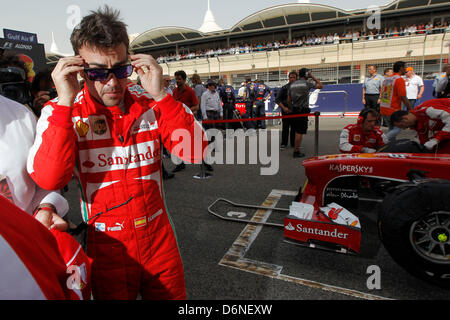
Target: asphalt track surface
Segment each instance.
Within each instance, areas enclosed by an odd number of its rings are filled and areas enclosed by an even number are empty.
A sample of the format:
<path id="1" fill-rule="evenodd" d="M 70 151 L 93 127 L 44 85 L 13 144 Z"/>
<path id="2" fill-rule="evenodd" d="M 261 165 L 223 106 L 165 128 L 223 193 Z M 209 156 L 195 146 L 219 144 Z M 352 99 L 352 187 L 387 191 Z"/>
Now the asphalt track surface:
<path id="1" fill-rule="evenodd" d="M 288 208 L 299 188 L 306 181 L 301 161 L 314 155 L 314 120 L 310 119 L 309 132 L 304 139 L 301 150 L 307 154 L 305 158 L 292 158 L 293 149 L 289 147 L 279 151 L 279 172 L 274 175 L 261 175 L 260 168 L 268 166 L 260 164 L 215 164 L 212 177 L 205 179 L 196 179 L 192 177 L 200 172 L 200 165 L 187 165 L 186 169 L 176 173 L 174 178 L 164 182 L 166 206 L 173 221 L 184 266 L 188 299 L 199 300 L 368 300 L 376 299 L 427 300 L 450 299 L 449 292 L 429 284 L 410 275 L 394 262 L 381 244 L 376 231 L 376 209 L 368 207 L 361 218 L 363 227 L 362 252 L 359 256 L 306 248 L 285 242 L 282 227 L 252 225 L 247 223 L 223 220 L 208 212 L 208 207 L 220 197 L 238 203 L 259 206 L 268 203 L 281 208 Z M 320 118 L 319 155 L 338 153 L 338 139 L 340 131 L 346 124 L 356 122 L 355 118 Z M 224 203 L 218 203 L 213 210 L 227 216 L 227 212 L 238 212 L 248 219 L 259 213 L 269 222 L 282 224 L 286 213 L 278 211 L 236 208 Z M 78 192 L 72 180 L 65 195 L 71 206 L 69 214 L 71 221 L 78 223 L 80 219 Z M 374 265 L 380 272 L 380 289 L 369 289 L 367 284 Z M 175 166 L 170 159 L 164 159 L 165 166 L 170 172 Z M 280 126 L 271 126 L 269 130 L 279 130 Z M 408 132 L 401 134 L 408 136 Z"/>

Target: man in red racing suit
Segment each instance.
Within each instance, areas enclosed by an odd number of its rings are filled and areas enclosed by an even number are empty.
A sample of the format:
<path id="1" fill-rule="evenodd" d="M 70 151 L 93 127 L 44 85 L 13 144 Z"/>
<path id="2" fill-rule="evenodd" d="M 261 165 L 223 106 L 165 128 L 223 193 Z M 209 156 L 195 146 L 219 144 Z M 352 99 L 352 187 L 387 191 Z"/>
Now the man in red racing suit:
<path id="1" fill-rule="evenodd" d="M 175 128 L 187 128 L 194 138 L 194 131 L 203 132 L 192 114 L 168 95 L 157 104 L 138 86 L 129 84 L 125 97 L 129 113 L 123 113 L 116 107 L 106 107 L 93 100 L 86 88 L 78 95 L 72 110 L 52 101 L 43 109 L 41 118 L 38 123 L 38 136 L 30 154 L 33 169 L 30 173 L 37 184 L 46 189 L 57 189 L 63 187 L 71 180 L 73 169 L 81 191 L 81 209 L 84 221 L 103 213 L 89 222 L 87 253 L 93 260 L 93 284 L 94 298 L 135 298 L 140 289 L 153 291 L 152 297 L 159 299 L 184 298 L 184 282 L 182 266 L 174 234 L 163 200 L 159 134 L 167 148 L 171 151 L 174 144 L 169 137 Z M 148 292 L 142 292 L 143 297 L 148 297 Z M 186 161 L 193 160 L 181 157 Z"/>
<path id="2" fill-rule="evenodd" d="M 419 142 L 430 151 L 441 153 L 450 153 L 450 99 L 446 98 L 429 100 L 409 111 L 397 111 L 391 115 L 391 121 L 392 124 L 403 129 L 409 128 L 415 130 L 418 136 Z"/>
<path id="3" fill-rule="evenodd" d="M 357 124 L 348 124 L 342 131 L 340 135 L 340 151 L 343 153 L 372 153 L 389 142 L 382 130 L 376 125 L 378 118 L 378 112 L 372 109 L 365 109 L 360 113 Z"/>
<path id="4" fill-rule="evenodd" d="M 203 151 L 208 144 L 201 126 L 187 107 L 176 101 L 162 89 L 162 69 L 152 57 L 147 55 L 129 55 L 126 29 L 117 20 L 117 14 L 107 7 L 104 11 L 95 12 L 82 20 L 79 28 L 75 28 L 71 40 L 77 56 L 60 59 L 52 74 L 59 97 L 43 108 L 37 127 L 37 137 L 29 155 L 28 169 L 31 176 L 43 189 L 59 189 L 66 185 L 74 174 L 78 181 L 83 219 L 88 223 L 87 255 L 92 259 L 92 286 L 94 299 L 136 299 L 140 293 L 142 299 L 186 299 L 183 267 L 171 221 L 165 208 L 161 172 L 160 136 L 166 148 L 185 161 L 201 163 Z M 86 80 L 84 89 L 76 95 L 76 74 L 81 73 Z M 142 87 L 128 82 L 127 78 L 134 68 L 141 80 Z M 84 19 L 100 24 L 101 28 L 91 29 Z M 99 37 L 95 32 L 112 32 L 108 37 Z M 113 42 L 105 45 L 105 39 Z"/>

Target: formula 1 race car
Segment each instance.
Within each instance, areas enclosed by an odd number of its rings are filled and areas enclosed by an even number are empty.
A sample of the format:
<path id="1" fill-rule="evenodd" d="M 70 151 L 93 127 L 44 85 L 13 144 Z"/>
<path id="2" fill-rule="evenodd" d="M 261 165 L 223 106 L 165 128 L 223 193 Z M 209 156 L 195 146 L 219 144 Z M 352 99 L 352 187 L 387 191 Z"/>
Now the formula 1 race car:
<path id="1" fill-rule="evenodd" d="M 443 288 L 450 288 L 450 154 L 435 154 L 427 153 L 414 141 L 402 141 L 395 145 L 387 148 L 378 153 L 340 154 L 313 157 L 303 161 L 307 180 L 301 187 L 297 196 L 289 209 L 281 208 L 269 208 L 287 212 L 283 224 L 269 223 L 257 223 L 259 224 L 283 227 L 285 241 L 309 247 L 330 250 L 339 252 L 361 254 L 361 239 L 370 228 L 360 220 L 362 212 L 378 212 L 378 219 L 374 234 L 378 233 L 382 243 L 392 258 L 409 273 Z M 234 206 L 263 209 L 264 207 L 235 204 L 225 199 L 217 199 L 228 202 Z M 228 220 L 240 220 L 232 218 L 224 218 L 210 209 L 215 203 L 207 209 L 215 215 Z"/>
<path id="2" fill-rule="evenodd" d="M 378 203 L 378 232 L 383 245 L 394 260 L 407 271 L 416 276 L 444 288 L 450 288 L 450 154 L 410 153 L 383 153 L 368 154 L 344 154 L 320 156 L 308 159 L 303 162 L 307 180 L 297 197 L 301 205 L 312 206 L 308 215 L 308 210 L 300 206 L 285 218 L 284 237 L 306 243 L 333 244 L 356 252 L 360 251 L 361 229 L 358 217 L 353 214 L 362 200 L 367 199 Z"/>

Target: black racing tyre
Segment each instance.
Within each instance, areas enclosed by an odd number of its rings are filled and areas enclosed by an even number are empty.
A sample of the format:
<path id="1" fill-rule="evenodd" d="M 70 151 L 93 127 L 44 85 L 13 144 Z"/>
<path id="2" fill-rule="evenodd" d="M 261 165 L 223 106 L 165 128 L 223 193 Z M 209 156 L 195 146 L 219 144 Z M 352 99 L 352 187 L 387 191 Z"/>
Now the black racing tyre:
<path id="1" fill-rule="evenodd" d="M 420 144 L 415 141 L 412 141 L 407 139 L 403 139 L 401 140 L 397 140 L 386 145 L 380 148 L 377 152 L 388 153 L 428 153 L 431 152 L 427 150 L 424 146 Z"/>
<path id="2" fill-rule="evenodd" d="M 385 198 L 381 206 L 378 224 L 381 241 L 392 258 L 408 272 L 418 277 L 443 288 L 450 289 L 450 182 L 429 181 L 415 185 L 399 187 Z"/>

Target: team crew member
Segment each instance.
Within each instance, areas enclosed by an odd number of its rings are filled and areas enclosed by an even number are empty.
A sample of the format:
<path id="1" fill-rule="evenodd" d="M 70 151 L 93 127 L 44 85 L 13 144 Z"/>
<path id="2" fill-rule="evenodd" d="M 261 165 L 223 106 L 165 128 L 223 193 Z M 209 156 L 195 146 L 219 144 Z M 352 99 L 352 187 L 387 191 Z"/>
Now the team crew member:
<path id="1" fill-rule="evenodd" d="M 219 82 L 219 89 L 218 87 L 220 97 L 223 104 L 222 109 L 223 107 L 223 118 L 226 120 L 233 119 L 233 115 L 235 108 L 236 99 L 234 89 L 232 86 L 228 85 L 225 84 L 223 79 L 220 79 Z M 225 123 L 225 128 L 227 129 L 232 127 L 230 123 Z"/>
<path id="2" fill-rule="evenodd" d="M 251 80 L 250 78 L 246 78 L 245 81 L 245 89 L 243 97 L 244 99 L 246 111 L 246 116 L 249 118 L 253 118 L 255 114 L 254 115 L 254 111 L 253 107 L 255 102 L 255 93 L 254 89 L 255 85 Z M 246 125 L 250 127 L 255 127 L 255 125 L 252 120 L 251 122 L 245 122 Z"/>
<path id="3" fill-rule="evenodd" d="M 186 82 L 187 78 L 185 71 L 181 70 L 174 73 L 176 83 L 176 87 L 173 91 L 173 96 L 176 101 L 180 101 L 185 105 L 195 114 L 199 108 L 199 102 L 197 98 L 196 94 L 194 90 L 188 86 Z"/>
<path id="4" fill-rule="evenodd" d="M 265 117 L 265 103 L 269 98 L 270 100 L 271 92 L 271 88 L 264 84 L 265 83 L 261 80 L 256 84 L 255 85 L 254 89 L 255 95 L 255 117 Z M 257 127 L 262 129 L 266 129 L 266 124 L 265 120 L 258 120 L 257 123 Z"/>
<path id="5" fill-rule="evenodd" d="M 293 114 L 307 114 L 310 112 L 309 103 L 309 95 L 311 89 L 322 89 L 323 87 L 322 83 L 314 77 L 309 69 L 303 68 L 299 70 L 298 77 L 299 79 L 291 84 L 288 93 L 288 102 Z M 294 152 L 293 154 L 294 158 L 303 157 L 306 155 L 300 152 L 300 146 L 302 141 L 303 135 L 307 133 L 308 123 L 308 116 L 301 117 L 293 118 L 292 121 L 293 127 L 296 133 L 295 140 Z"/>
<path id="6" fill-rule="evenodd" d="M 381 96 L 380 111 L 381 115 L 385 117 L 386 122 L 389 122 L 389 118 L 395 111 L 405 109 L 410 110 L 411 108 L 409 100 L 407 98 L 405 81 L 402 77 L 406 72 L 406 66 L 404 61 L 397 61 L 392 68 L 394 73 L 392 77 L 385 77 L 382 88 Z M 400 129 L 393 127 L 392 124 L 388 123 L 390 131 L 386 135 L 389 140 L 394 140 L 400 131 Z"/>
<path id="7" fill-rule="evenodd" d="M 339 148 L 342 153 L 372 153 L 388 143 L 388 139 L 387 138 L 377 125 L 379 114 L 376 110 L 368 108 L 360 112 L 357 123 L 347 125 L 342 131 L 340 135 L 340 143 Z"/>
<path id="8" fill-rule="evenodd" d="M 143 299 L 186 299 L 183 267 L 174 232 L 164 204 L 161 173 L 160 139 L 173 154 L 181 139 L 174 141 L 170 137 L 177 128 L 189 132 L 191 152 L 179 151 L 176 155 L 187 161 L 200 162 L 203 150 L 207 145 L 203 141 L 203 130 L 189 109 L 165 92 L 162 81 L 162 69 L 151 56 L 142 54 L 128 55 L 129 39 L 125 24 L 118 19 L 119 12 L 106 6 L 83 18 L 71 35 L 71 42 L 76 56 L 60 59 L 52 74 L 58 95 L 58 100 L 49 102 L 44 108 L 37 126 L 37 137 L 29 155 L 28 164 L 29 172 L 38 185 L 46 189 L 58 189 L 66 185 L 74 173 L 80 187 L 82 215 L 88 225 L 87 254 L 93 259 L 92 274 L 94 299 L 136 299 L 139 293 Z M 135 69 L 140 78 L 143 87 L 132 83 L 127 79 Z M 86 80 L 84 89 L 79 92 L 77 77 L 80 73 Z"/>
<path id="9" fill-rule="evenodd" d="M 384 78 L 377 73 L 377 69 L 375 65 L 368 65 L 368 71 L 370 76 L 365 78 L 363 85 L 363 103 L 365 106 L 365 108 L 371 108 L 379 112 L 380 110 L 380 93 L 382 85 Z"/>
<path id="10" fill-rule="evenodd" d="M 275 102 L 280 106 L 282 115 L 286 115 L 292 112 L 289 108 L 288 99 L 288 93 L 290 85 L 297 80 L 297 72 L 291 71 L 289 74 L 289 82 L 283 86 L 281 88 L 276 97 Z M 288 144 L 289 139 L 291 147 L 295 147 L 295 133 L 294 129 L 292 125 L 292 120 L 294 119 L 288 118 L 282 118 L 282 136 L 280 148 L 282 149 L 286 148 Z"/>
<path id="11" fill-rule="evenodd" d="M 394 112 L 391 117 L 391 121 L 394 126 L 403 129 L 410 128 L 416 131 L 418 135 L 419 142 L 425 146 L 428 150 L 439 153 L 450 153 L 450 100 L 446 98 L 429 100 L 413 109 L 408 112 L 403 110 Z"/>
<path id="12" fill-rule="evenodd" d="M 174 75 L 177 87 L 173 91 L 173 96 L 175 100 L 181 102 L 190 109 L 195 116 L 199 112 L 201 112 L 199 106 L 199 101 L 194 90 L 187 85 L 187 76 L 184 70 L 177 70 Z M 177 157 L 175 157 L 179 162 L 173 170 L 172 173 L 174 173 L 185 169 L 186 167 L 185 163 L 181 159 L 177 159 Z"/>

